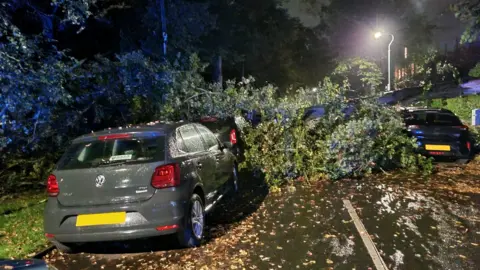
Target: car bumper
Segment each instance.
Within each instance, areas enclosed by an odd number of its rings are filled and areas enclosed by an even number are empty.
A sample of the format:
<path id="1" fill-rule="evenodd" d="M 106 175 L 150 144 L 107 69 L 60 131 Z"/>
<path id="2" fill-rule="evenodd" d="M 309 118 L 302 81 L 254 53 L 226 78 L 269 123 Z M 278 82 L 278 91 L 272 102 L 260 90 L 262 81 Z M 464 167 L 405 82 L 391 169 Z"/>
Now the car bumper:
<path id="1" fill-rule="evenodd" d="M 50 241 L 54 243 L 57 241 L 61 243 L 83 243 L 92 242 L 115 241 L 119 241 L 139 239 L 172 234 L 177 232 L 178 228 L 160 231 L 158 231 L 154 228 L 137 228 L 132 230 L 124 229 L 120 229 L 112 231 L 96 232 L 70 233 L 72 234 L 54 234 L 52 238 L 49 238 Z"/>
<path id="2" fill-rule="evenodd" d="M 52 242 L 71 243 L 78 243 L 104 241 L 115 241 L 136 239 L 163 235 L 176 233 L 184 223 L 184 214 L 186 209 L 187 199 L 173 191 L 163 190 L 158 190 L 156 194 L 147 201 L 125 204 L 98 206 L 90 207 L 86 206 L 80 207 L 69 207 L 61 206 L 56 198 L 49 198 L 45 209 L 44 230 L 47 236 Z M 83 214 L 110 213 L 113 212 L 126 212 L 126 219 L 124 223 L 111 225 L 76 226 L 77 216 Z"/>
<path id="3" fill-rule="evenodd" d="M 465 144 L 456 143 L 434 142 L 428 142 L 421 145 L 418 150 L 419 153 L 425 156 L 437 158 L 435 157 L 442 157 L 454 159 L 470 159 L 472 156 L 472 151 L 467 149 L 464 145 Z M 426 150 L 425 146 L 426 144 L 437 145 L 449 145 L 450 147 L 450 151 L 434 150 Z"/>

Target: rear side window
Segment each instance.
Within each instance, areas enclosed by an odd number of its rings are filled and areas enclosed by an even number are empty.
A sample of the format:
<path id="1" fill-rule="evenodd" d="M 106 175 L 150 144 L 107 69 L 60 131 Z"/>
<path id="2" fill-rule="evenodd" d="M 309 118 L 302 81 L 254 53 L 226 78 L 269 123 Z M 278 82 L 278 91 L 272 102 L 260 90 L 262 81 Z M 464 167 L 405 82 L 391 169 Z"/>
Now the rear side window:
<path id="1" fill-rule="evenodd" d="M 57 170 L 81 169 L 102 166 L 107 166 L 126 163 L 144 163 L 160 161 L 164 160 L 165 156 L 165 136 L 160 136 L 153 138 L 135 138 L 108 140 L 103 140 L 75 143 L 69 147 L 57 165 Z"/>
<path id="2" fill-rule="evenodd" d="M 208 149 L 210 149 L 216 146 L 218 146 L 218 142 L 216 138 L 210 130 L 209 131 L 206 127 L 199 125 L 197 125 L 197 128 L 206 144 Z"/>
<path id="3" fill-rule="evenodd" d="M 179 134 L 183 143 L 183 145 L 185 149 L 180 149 L 186 152 L 192 153 L 197 152 L 204 151 L 206 150 L 199 133 L 198 133 L 193 125 L 186 125 L 179 128 Z"/>
<path id="4" fill-rule="evenodd" d="M 462 125 L 461 120 L 456 116 L 452 114 L 445 113 L 429 112 L 413 112 L 405 114 L 405 123 L 408 125 L 425 125 L 448 126 L 457 126 Z"/>

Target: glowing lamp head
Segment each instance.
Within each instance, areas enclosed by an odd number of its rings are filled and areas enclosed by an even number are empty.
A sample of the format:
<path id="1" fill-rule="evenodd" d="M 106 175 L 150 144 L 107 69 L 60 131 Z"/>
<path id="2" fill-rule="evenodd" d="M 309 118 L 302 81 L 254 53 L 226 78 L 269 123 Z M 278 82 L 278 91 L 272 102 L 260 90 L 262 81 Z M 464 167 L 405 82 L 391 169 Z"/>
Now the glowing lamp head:
<path id="1" fill-rule="evenodd" d="M 377 39 L 381 37 L 382 35 L 382 33 L 380 32 L 376 32 L 374 35 L 375 39 Z"/>

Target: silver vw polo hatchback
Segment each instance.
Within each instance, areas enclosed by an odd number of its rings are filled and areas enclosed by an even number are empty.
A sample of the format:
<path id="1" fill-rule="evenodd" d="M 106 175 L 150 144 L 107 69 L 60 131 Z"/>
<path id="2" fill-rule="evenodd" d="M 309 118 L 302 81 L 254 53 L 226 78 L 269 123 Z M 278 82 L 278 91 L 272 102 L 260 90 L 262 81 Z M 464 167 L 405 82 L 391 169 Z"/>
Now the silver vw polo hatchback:
<path id="1" fill-rule="evenodd" d="M 89 242 L 126 240 L 171 234 L 176 234 L 178 241 L 182 246 L 189 247 L 199 245 L 203 237 L 205 222 L 205 214 L 228 190 L 237 189 L 237 167 L 235 156 L 219 142 L 212 132 L 204 126 L 194 123 L 150 123 L 149 125 L 102 131 L 82 136 L 76 139 L 66 151 L 47 180 L 48 199 L 44 214 L 44 224 L 45 236 L 62 252 L 72 252 L 79 244 Z"/>

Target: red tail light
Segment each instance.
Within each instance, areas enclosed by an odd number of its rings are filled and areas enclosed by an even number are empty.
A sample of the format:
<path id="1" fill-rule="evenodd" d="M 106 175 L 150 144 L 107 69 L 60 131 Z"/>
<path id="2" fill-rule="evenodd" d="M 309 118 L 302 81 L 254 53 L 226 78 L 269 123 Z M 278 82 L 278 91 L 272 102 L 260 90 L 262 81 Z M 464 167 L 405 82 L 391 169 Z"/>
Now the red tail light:
<path id="1" fill-rule="evenodd" d="M 231 145 L 235 145 L 237 142 L 236 132 L 235 129 L 232 129 L 230 133 L 230 142 L 233 144 Z"/>
<path id="2" fill-rule="evenodd" d="M 152 177 L 151 183 L 153 187 L 159 189 L 173 187 L 178 186 L 180 183 L 180 168 L 178 164 L 171 164 L 167 165 L 163 165 L 156 168 Z"/>
<path id="3" fill-rule="evenodd" d="M 469 129 L 468 126 L 464 125 L 460 126 L 456 126 L 456 128 L 458 128 L 462 130 L 468 130 Z"/>
<path id="4" fill-rule="evenodd" d="M 173 229 L 177 229 L 179 226 L 175 224 L 173 225 L 169 225 L 157 227 L 156 228 L 157 231 L 164 231 Z"/>
<path id="5" fill-rule="evenodd" d="M 53 174 L 49 176 L 47 180 L 47 190 L 48 196 L 55 197 L 57 196 L 59 192 L 59 188 L 57 180 L 55 174 L 54 176 Z"/>
<path id="6" fill-rule="evenodd" d="M 99 135 L 98 140 L 107 140 L 120 139 L 129 138 L 133 136 L 130 134 L 109 134 L 111 135 L 106 135 L 100 136 Z"/>
<path id="7" fill-rule="evenodd" d="M 45 233 L 45 237 L 48 238 L 54 238 L 54 235 L 50 233 Z"/>
<path id="8" fill-rule="evenodd" d="M 471 143 L 467 141 L 466 144 L 467 149 L 470 151 L 471 149 Z"/>

